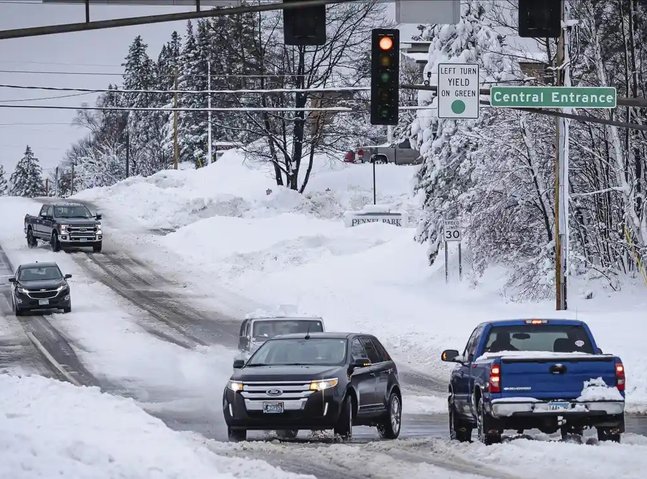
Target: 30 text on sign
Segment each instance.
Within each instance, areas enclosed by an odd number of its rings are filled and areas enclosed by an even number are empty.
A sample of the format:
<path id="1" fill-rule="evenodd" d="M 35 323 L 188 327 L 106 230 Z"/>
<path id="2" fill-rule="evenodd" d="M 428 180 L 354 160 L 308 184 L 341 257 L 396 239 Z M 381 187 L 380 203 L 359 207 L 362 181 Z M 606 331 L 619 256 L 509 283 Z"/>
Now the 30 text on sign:
<path id="1" fill-rule="evenodd" d="M 479 66 L 475 64 L 442 63 L 438 65 L 438 117 L 450 119 L 477 119 L 479 116 Z"/>
<path id="2" fill-rule="evenodd" d="M 497 86 L 491 88 L 491 106 L 496 107 L 554 108 L 615 108 L 617 101 L 616 87 L 501 87 Z"/>

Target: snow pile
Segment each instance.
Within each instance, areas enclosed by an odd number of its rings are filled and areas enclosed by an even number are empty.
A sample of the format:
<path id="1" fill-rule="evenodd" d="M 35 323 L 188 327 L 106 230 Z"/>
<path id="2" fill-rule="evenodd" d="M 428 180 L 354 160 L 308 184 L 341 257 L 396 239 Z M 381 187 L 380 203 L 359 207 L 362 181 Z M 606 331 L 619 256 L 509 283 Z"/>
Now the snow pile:
<path id="1" fill-rule="evenodd" d="M 629 411 L 647 410 L 647 369 L 642 367 L 643 354 L 635 332 L 644 330 L 644 313 L 647 303 L 644 286 L 627 286 L 617 294 L 596 286 L 593 299 L 571 298 L 568 311 L 555 313 L 553 301 L 521 304 L 509 302 L 499 294 L 510 270 L 492 267 L 476 282 L 470 269 L 470 251 L 463 249 L 463 282 L 459 282 L 456 244 L 449 245 L 449 284 L 445 283 L 442 256 L 431 269 L 426 260 L 426 246 L 414 242 L 412 229 L 377 223 L 345 228 L 341 213 L 348 209 L 359 210 L 372 203 L 372 165 L 339 165 L 335 163 L 320 164 L 305 196 L 273 185 L 270 174 L 247 163 L 233 151 L 209 167 L 193 171 L 166 171 L 149 178 L 134 178 L 110 188 L 85 191 L 79 196 L 100 206 L 105 215 L 107 241 L 115 241 L 115 248 L 125 248 L 190 286 L 190 293 L 212 295 L 215 287 L 223 287 L 239 295 L 238 318 L 258 308 L 269 310 L 280 304 L 296 304 L 299 310 L 323 317 L 329 330 L 354 330 L 376 334 L 399 363 L 446 381 L 452 366 L 438 360 L 443 349 L 452 348 L 462 350 L 472 330 L 481 321 L 510 318 L 551 318 L 582 319 L 590 325 L 599 346 L 607 353 L 620 355 L 627 369 L 627 399 Z M 411 182 L 416 168 L 381 164 L 378 170 L 378 202 L 402 209 L 414 209 L 417 200 L 411 196 Z M 169 234 L 147 234 L 147 230 L 171 227 Z M 576 276 L 569 284 L 574 291 L 582 286 Z M 446 396 L 444 387 L 427 393 Z M 213 300 L 214 309 L 222 308 L 221 301 Z"/>
<path id="2" fill-rule="evenodd" d="M 144 413 L 131 400 L 113 397 L 93 388 L 77 388 L 68 384 L 39 377 L 17 377 L 2 375 L 0 379 L 0 439 L 0 476 L 13 479 L 62 477 L 99 479 L 138 478 L 210 479 L 215 478 L 270 478 L 299 477 L 274 468 L 262 462 L 227 458 L 216 455 L 201 441 L 189 435 L 171 431 L 160 421 Z"/>
<path id="3" fill-rule="evenodd" d="M 601 377 L 584 382 L 583 386 L 582 393 L 577 399 L 579 401 L 621 401 L 625 399 L 616 387 L 607 385 Z"/>

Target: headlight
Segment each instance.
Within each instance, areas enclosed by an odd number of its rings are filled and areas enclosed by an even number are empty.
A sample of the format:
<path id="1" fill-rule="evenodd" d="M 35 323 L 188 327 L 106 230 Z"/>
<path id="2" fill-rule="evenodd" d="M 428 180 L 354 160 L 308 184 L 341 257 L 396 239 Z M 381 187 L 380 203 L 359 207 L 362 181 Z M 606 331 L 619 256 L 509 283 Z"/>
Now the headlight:
<path id="1" fill-rule="evenodd" d="M 236 381 L 229 381 L 227 385 L 227 388 L 235 392 L 242 391 L 244 388 L 244 384 L 240 382 Z"/>
<path id="2" fill-rule="evenodd" d="M 312 381 L 309 388 L 310 390 L 321 391 L 328 389 L 333 388 L 338 384 L 338 378 L 333 378 L 331 379 L 325 379 L 316 381 Z"/>
<path id="3" fill-rule="evenodd" d="M 60 292 L 67 288 L 67 286 L 66 285 L 62 285 L 56 288 L 57 293 L 58 292 Z"/>
<path id="4" fill-rule="evenodd" d="M 98 225 L 96 228 L 96 233 L 98 234 L 102 234 L 102 230 L 101 225 Z"/>
<path id="5" fill-rule="evenodd" d="M 17 287 L 17 292 L 23 294 L 27 294 L 28 292 L 25 288 L 21 287 Z"/>
<path id="6" fill-rule="evenodd" d="M 67 225 L 60 225 L 60 229 L 61 233 L 66 232 L 68 227 L 70 226 Z"/>

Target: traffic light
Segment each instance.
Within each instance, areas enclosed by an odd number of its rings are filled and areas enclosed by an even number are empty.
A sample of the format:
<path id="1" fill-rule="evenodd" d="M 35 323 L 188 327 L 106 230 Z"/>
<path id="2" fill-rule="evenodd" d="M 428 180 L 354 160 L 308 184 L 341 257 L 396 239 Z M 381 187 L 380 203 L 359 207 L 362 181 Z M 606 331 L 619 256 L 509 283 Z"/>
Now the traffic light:
<path id="1" fill-rule="evenodd" d="M 399 85 L 399 29 L 372 29 L 371 83 L 371 125 L 398 125 Z"/>
<path id="2" fill-rule="evenodd" d="M 283 9 L 284 33 L 284 43 L 287 45 L 303 45 L 307 46 L 316 45 L 324 45 L 326 42 L 326 6 L 323 4 L 314 6 L 287 8 Z M 283 0 L 284 4 L 295 2 L 303 2 L 303 0 Z"/>
<path id="3" fill-rule="evenodd" d="M 519 37 L 525 37 L 548 38 L 555 38 L 559 37 L 561 32 L 562 0 L 519 0 Z"/>

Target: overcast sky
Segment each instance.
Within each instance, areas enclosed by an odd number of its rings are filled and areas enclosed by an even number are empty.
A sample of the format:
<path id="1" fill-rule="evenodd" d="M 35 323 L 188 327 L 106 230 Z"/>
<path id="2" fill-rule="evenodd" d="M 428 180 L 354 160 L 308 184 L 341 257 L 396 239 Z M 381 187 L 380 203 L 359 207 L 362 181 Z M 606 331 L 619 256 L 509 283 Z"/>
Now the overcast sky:
<path id="1" fill-rule="evenodd" d="M 149 47 L 149 54 L 155 58 L 173 30 L 184 32 L 185 22 L 167 23 L 52 35 L 20 39 L 0 40 L 0 84 L 94 88 L 105 88 L 110 83 L 121 82 L 121 64 L 134 37 L 140 33 Z M 82 129 L 72 125 L 75 111 L 16 109 L 0 108 L 0 161 L 9 175 L 25 151 L 26 145 L 30 145 L 46 171 L 53 170 L 72 143 L 87 133 Z M 84 6 L 42 4 L 33 0 L 0 0 L 0 29 L 5 29 L 84 21 Z M 84 102 L 94 104 L 96 95 L 92 94 L 56 99 L 33 100 L 37 98 L 65 95 L 67 93 L 37 90 L 14 90 L 0 87 L 0 104 L 50 104 L 79 106 Z M 91 5 L 91 20 L 186 11 L 191 7 Z M 19 73 L 14 70 L 64 73 Z"/>

